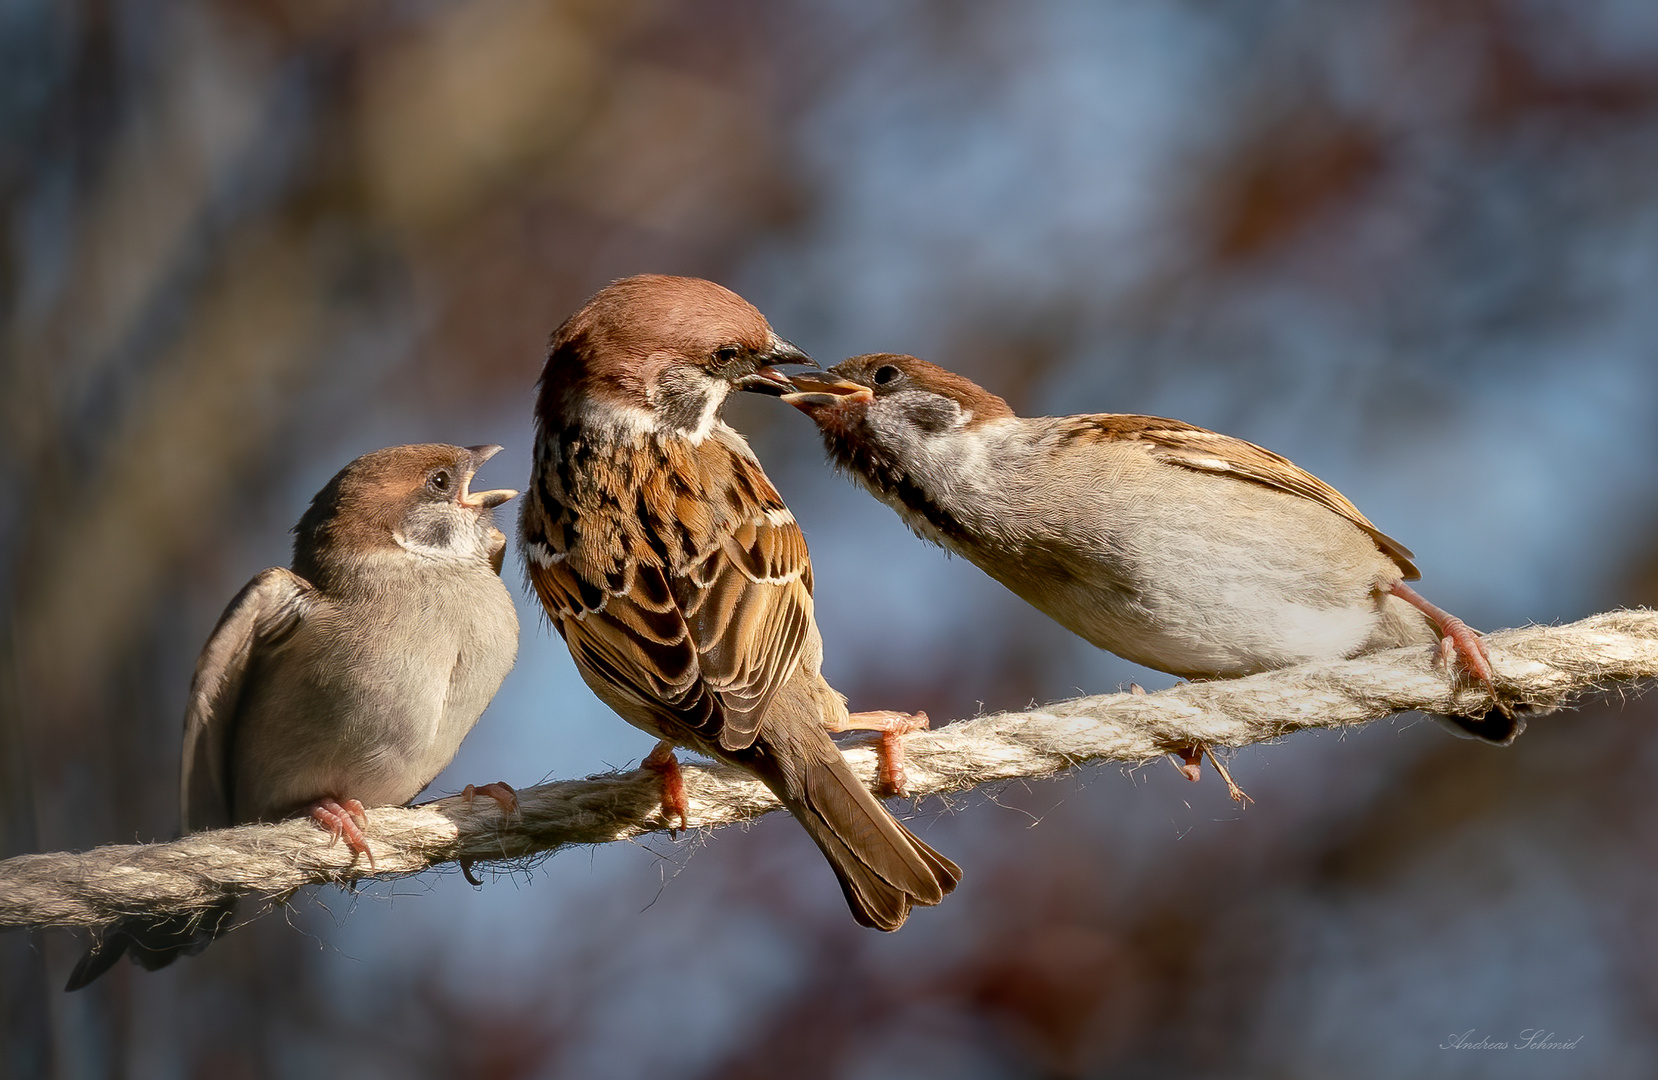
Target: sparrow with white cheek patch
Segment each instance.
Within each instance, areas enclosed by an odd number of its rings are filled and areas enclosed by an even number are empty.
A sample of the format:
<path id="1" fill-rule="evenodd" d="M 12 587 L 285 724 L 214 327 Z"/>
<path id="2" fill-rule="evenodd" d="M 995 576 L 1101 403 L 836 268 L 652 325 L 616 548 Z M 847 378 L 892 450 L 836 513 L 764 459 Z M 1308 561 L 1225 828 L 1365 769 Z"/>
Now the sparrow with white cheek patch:
<path id="1" fill-rule="evenodd" d="M 832 461 L 897 512 L 918 535 L 962 556 L 1090 643 L 1143 665 L 1187 678 L 1237 676 L 1309 661 L 1346 658 L 1397 646 L 1434 643 L 1460 656 L 1468 672 L 1490 688 L 1491 671 L 1482 640 L 1461 621 L 1425 601 L 1403 582 L 1419 578 L 1410 551 L 1377 530 L 1346 498 L 1290 461 L 1261 447 L 1171 419 L 1115 414 L 1020 418 L 1005 401 L 960 376 L 908 355 L 878 354 L 851 358 L 824 373 L 795 376 L 788 400 L 817 422 Z M 1506 745 L 1524 726 L 1500 703 L 1484 718 L 1447 718 L 1476 737 Z"/>
<path id="2" fill-rule="evenodd" d="M 352 461 L 316 496 L 296 527 L 292 569 L 268 568 L 244 587 L 222 616 L 198 661 L 185 720 L 180 806 L 185 833 L 308 814 L 373 862 L 357 820 L 366 821 L 364 805 L 401 805 L 418 795 L 451 760 L 514 663 L 519 631 L 513 602 L 499 575 L 506 542 L 490 511 L 518 494 L 513 490 L 470 491 L 471 477 L 499 446 L 414 445 L 376 451 Z M 107 969 L 125 952 L 150 971 L 199 951 L 227 927 L 234 901 L 206 915 L 162 920 L 131 918 L 107 935 L 79 962 L 66 988 L 78 990 Z M 488 785 L 482 790 L 509 809 L 515 801 L 506 785 Z"/>
<path id="3" fill-rule="evenodd" d="M 958 883 L 960 870 L 900 825 L 855 777 L 826 731 L 849 726 L 845 702 L 820 674 L 821 641 L 813 615 L 811 570 L 803 535 L 741 436 L 719 420 L 719 410 L 731 391 L 763 381 L 754 373 L 763 364 L 810 360 L 774 333 L 758 310 L 719 285 L 696 279 L 642 275 L 612 283 L 566 321 L 553 336 L 536 403 L 535 472 L 521 512 L 520 535 L 529 578 L 590 688 L 625 720 L 665 741 L 652 759 L 671 764 L 671 745 L 683 745 L 755 773 L 799 821 L 832 865 L 856 920 L 867 926 L 896 930 L 914 905 L 935 905 Z M 773 392 L 788 386 L 772 376 Z"/>

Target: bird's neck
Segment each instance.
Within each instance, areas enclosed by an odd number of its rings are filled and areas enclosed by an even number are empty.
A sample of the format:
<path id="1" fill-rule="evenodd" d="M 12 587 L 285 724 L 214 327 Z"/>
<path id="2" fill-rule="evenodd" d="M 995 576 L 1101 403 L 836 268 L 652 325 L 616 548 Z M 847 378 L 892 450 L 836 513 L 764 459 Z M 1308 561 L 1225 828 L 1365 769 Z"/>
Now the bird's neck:
<path id="1" fill-rule="evenodd" d="M 647 393 L 648 401 L 633 400 L 611 394 L 591 393 L 567 399 L 559 411 L 562 428 L 580 430 L 586 438 L 620 444 L 639 444 L 679 439 L 698 446 L 718 432 L 732 433 L 719 416 L 728 394 L 728 388 L 721 382 Z"/>
<path id="2" fill-rule="evenodd" d="M 1007 458 L 1022 442 L 1021 420 L 998 419 L 947 431 L 888 438 L 831 441 L 829 450 L 836 463 L 899 513 L 919 536 L 961 553 L 997 527 L 998 510 L 1005 503 L 1012 470 L 1005 467 Z"/>
<path id="3" fill-rule="evenodd" d="M 414 587 L 426 594 L 476 587 L 475 580 L 495 578 L 497 574 L 484 556 L 458 557 L 451 552 L 425 554 L 397 547 L 389 546 L 369 551 L 333 556 L 311 566 L 309 580 L 330 600 L 348 605 L 360 601 L 378 602 L 388 593 L 398 594 Z"/>

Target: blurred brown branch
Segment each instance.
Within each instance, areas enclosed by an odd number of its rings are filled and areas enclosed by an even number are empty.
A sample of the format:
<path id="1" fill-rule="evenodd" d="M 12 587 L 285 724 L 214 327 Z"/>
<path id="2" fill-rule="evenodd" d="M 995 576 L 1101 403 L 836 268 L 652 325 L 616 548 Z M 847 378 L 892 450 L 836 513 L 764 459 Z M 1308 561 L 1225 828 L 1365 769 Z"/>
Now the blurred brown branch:
<path id="1" fill-rule="evenodd" d="M 229 895 L 281 895 L 303 886 L 415 874 L 446 862 L 521 860 L 571 845 L 605 843 L 663 830 L 656 773 L 638 770 L 541 785 L 521 791 L 519 814 L 508 821 L 491 800 L 452 797 L 411 808 L 374 808 L 366 832 L 376 859 L 372 869 L 305 819 L 195 834 L 170 843 L 104 846 L 88 852 L 26 855 L 0 862 L 0 927 L 104 927 L 125 913 L 177 914 L 199 909 Z M 1047 776 L 1085 763 L 1143 761 L 1197 742 L 1235 748 L 1304 729 L 1361 723 L 1410 709 L 1443 714 L 1482 711 L 1491 703 L 1482 691 L 1453 685 L 1428 649 L 1408 648 L 1335 663 L 1308 665 L 1238 679 L 1184 684 L 1150 695 L 1122 693 L 1074 699 L 1036 711 L 990 715 L 909 736 L 906 741 L 909 790 L 914 797 L 955 792 L 989 782 Z M 1658 612 L 1627 610 L 1596 615 L 1569 625 L 1506 630 L 1489 637 L 1497 679 L 1506 699 L 1542 712 L 1560 707 L 1577 695 L 1658 676 Z M 744 821 L 781 807 L 768 791 L 743 773 L 716 763 L 684 767 L 692 827 L 707 828 Z M 874 782 L 874 750 L 855 745 L 847 755 L 866 782 Z"/>

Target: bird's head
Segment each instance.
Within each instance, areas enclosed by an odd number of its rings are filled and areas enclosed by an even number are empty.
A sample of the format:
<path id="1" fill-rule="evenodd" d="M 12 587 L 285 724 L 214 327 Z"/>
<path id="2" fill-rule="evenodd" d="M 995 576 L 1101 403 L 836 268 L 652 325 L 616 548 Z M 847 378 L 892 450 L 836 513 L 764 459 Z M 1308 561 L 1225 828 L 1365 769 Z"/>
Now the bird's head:
<path id="1" fill-rule="evenodd" d="M 788 377 L 792 389 L 780 397 L 812 418 L 818 425 L 833 456 L 844 464 L 859 446 L 902 458 L 912 449 L 945 434 L 1014 415 L 1007 403 L 964 377 L 913 356 L 885 353 L 852 357 L 821 373 L 803 373 Z"/>
<path id="2" fill-rule="evenodd" d="M 784 377 L 768 369 L 776 364 L 814 364 L 803 351 L 775 333 L 758 310 L 734 293 L 714 283 L 696 278 L 643 275 L 616 281 L 601 290 L 555 332 L 542 378 L 537 417 L 539 424 L 570 423 L 613 428 L 622 432 L 672 434 L 699 441 L 713 429 L 725 398 L 734 390 L 750 389 L 781 395 L 793 389 Z"/>
<path id="3" fill-rule="evenodd" d="M 492 510 L 519 494 L 511 489 L 471 491 L 471 482 L 478 469 L 502 448 L 494 445 L 459 447 L 437 443 L 391 447 L 354 459 L 319 492 L 295 528 L 294 569 L 300 576 L 319 584 L 373 556 L 403 553 L 419 558 L 454 563 L 486 563 L 499 573 L 506 539 L 494 525 Z"/>

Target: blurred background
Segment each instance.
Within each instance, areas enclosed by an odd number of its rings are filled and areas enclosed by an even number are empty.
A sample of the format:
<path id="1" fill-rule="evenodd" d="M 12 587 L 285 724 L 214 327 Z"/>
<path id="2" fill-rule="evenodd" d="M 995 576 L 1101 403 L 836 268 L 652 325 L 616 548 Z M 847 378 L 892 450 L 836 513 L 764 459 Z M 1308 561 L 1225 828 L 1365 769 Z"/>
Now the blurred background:
<path id="1" fill-rule="evenodd" d="M 401 442 L 504 443 L 482 479 L 521 487 L 529 468 L 531 395 L 549 331 L 606 280 L 644 270 L 709 276 L 739 291 L 820 360 L 873 350 L 914 352 L 970 374 L 1026 412 L 1124 411 L 1178 416 L 1282 451 L 1339 488 L 1419 556 L 1425 595 L 1485 629 L 1658 601 L 1658 6 L 1636 0 L 1462 0 L 807 3 L 802 0 L 3 0 L 0 30 L 0 856 L 171 836 L 184 697 L 196 655 L 226 601 L 256 571 L 288 560 L 289 529 L 314 491 L 355 454 Z M 59 990 L 83 943 L 66 933 L 0 935 L 0 1075 L 22 1077 L 1127 1077 L 1652 1076 L 1658 1068 L 1658 750 L 1651 697 L 1614 698 L 1534 725 L 1512 750 L 1459 741 L 1417 716 L 1240 751 L 1232 769 L 1256 803 L 1240 813 L 1212 774 L 1188 786 L 1168 763 L 1091 769 L 905 808 L 911 827 L 966 868 L 961 889 L 890 937 L 855 927 L 822 861 L 791 821 L 566 854 L 472 889 L 456 873 L 300 896 L 206 951 L 152 976 L 127 964 L 75 996 Z M 909 537 L 894 515 L 827 470 L 808 421 L 758 397 L 729 408 L 802 522 L 815 559 L 828 674 L 858 708 L 926 709 L 937 721 L 1168 678 L 1091 650 L 978 573 Z M 652 744 L 596 702 L 536 610 L 524 602 L 520 664 L 434 793 L 501 778 L 518 786 L 632 765 Z M 1459 1036 L 1518 1044 L 1528 1029 L 1576 1042 L 1572 1051 L 1443 1050 Z"/>

